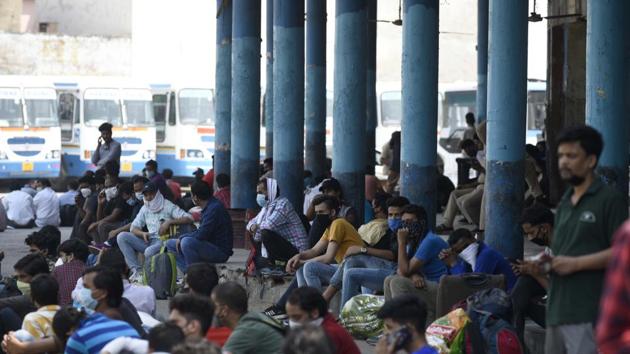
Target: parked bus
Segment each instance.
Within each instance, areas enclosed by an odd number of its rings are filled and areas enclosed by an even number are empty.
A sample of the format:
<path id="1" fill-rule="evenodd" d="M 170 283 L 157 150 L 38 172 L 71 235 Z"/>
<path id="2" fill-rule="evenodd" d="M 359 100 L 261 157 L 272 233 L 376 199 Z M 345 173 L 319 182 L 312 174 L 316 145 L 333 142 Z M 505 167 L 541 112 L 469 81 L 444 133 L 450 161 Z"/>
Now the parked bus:
<path id="1" fill-rule="evenodd" d="M 100 135 L 98 127 L 107 121 L 113 125 L 113 138 L 121 144 L 120 176 L 130 176 L 141 173 L 147 160 L 156 159 L 156 136 L 151 93 L 148 86 L 136 83 L 124 78 L 95 78 L 93 79 L 61 79 L 54 83 L 58 93 L 62 131 L 62 159 L 64 176 L 82 176 L 86 169 L 95 170 L 95 165 L 90 161 Z"/>
<path id="2" fill-rule="evenodd" d="M 215 147 L 215 122 L 214 91 L 207 85 L 173 85 L 167 84 L 151 84 L 153 106 L 156 125 L 157 159 L 160 169 L 168 168 L 172 169 L 175 177 L 192 177 L 193 172 L 198 168 L 202 168 L 205 172 L 212 168 L 212 158 Z"/>
<path id="3" fill-rule="evenodd" d="M 42 177 L 53 178 L 59 176 L 60 170 L 60 130 L 55 91 L 52 84 L 44 79 L 24 76 L 1 76 L 0 81 L 0 179 L 27 178 Z"/>

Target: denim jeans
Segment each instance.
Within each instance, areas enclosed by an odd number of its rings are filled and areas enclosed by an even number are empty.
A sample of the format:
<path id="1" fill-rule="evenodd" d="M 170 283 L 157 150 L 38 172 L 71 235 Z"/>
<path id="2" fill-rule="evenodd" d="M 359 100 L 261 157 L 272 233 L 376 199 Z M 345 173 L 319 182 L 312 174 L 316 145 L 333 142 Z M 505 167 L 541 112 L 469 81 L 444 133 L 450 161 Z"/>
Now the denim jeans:
<path id="1" fill-rule="evenodd" d="M 148 261 L 153 255 L 158 254 L 162 245 L 160 239 L 156 237 L 150 238 L 148 243 L 141 238 L 129 232 L 122 232 L 117 237 L 117 243 L 129 267 L 132 271 L 136 271 L 140 270 L 142 266 L 140 264 L 137 257 L 136 252 L 143 252 L 145 257 L 145 261 Z"/>
<path id="2" fill-rule="evenodd" d="M 341 294 L 340 311 L 348 300 L 357 295 L 361 294 L 361 288 L 363 287 L 368 288 L 374 291 L 382 291 L 384 288 L 384 282 L 385 278 L 393 274 L 396 270 L 396 264 L 392 263 L 394 266 L 377 268 L 353 268 L 345 270 L 343 277 L 343 285 Z"/>
<path id="3" fill-rule="evenodd" d="M 390 274 L 396 270 L 396 263 L 383 258 L 362 254 L 346 257 L 333 276 L 330 281 L 330 285 L 337 289 L 342 289 L 342 284 L 345 279 L 344 274 L 347 270 L 357 268 L 386 269 L 390 271 Z"/>
<path id="4" fill-rule="evenodd" d="M 328 284 L 331 278 L 339 266 L 336 264 L 327 264 L 315 261 L 311 262 L 308 262 L 297 270 L 298 287 L 309 286 L 318 289 L 321 293 L 322 289 L 322 284 Z"/>
<path id="5" fill-rule="evenodd" d="M 177 267 L 186 272 L 188 265 L 200 262 L 215 263 L 224 263 L 229 259 L 229 255 L 226 254 L 215 245 L 207 241 L 200 240 L 194 237 L 186 237 L 181 239 L 180 244 L 181 253 L 176 250 L 177 239 L 171 239 L 166 242 L 166 246 L 168 251 L 176 255 L 176 259 Z"/>

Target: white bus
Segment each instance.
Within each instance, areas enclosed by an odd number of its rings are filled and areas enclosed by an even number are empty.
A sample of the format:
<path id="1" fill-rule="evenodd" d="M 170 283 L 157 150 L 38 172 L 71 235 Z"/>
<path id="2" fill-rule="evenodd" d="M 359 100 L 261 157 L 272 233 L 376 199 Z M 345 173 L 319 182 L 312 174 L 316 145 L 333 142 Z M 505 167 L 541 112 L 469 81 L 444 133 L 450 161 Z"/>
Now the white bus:
<path id="1" fill-rule="evenodd" d="M 0 179 L 45 177 L 50 178 L 58 177 L 60 172 L 60 152 L 61 148 L 59 119 L 57 109 L 56 96 L 52 83 L 40 78 L 24 76 L 0 76 Z"/>
<path id="2" fill-rule="evenodd" d="M 96 166 L 90 161 L 100 135 L 98 127 L 107 121 L 113 125 L 113 138 L 121 144 L 120 176 L 130 176 L 140 173 L 148 160 L 156 158 L 156 137 L 151 92 L 148 86 L 133 82 L 124 78 L 95 78 L 93 79 L 61 79 L 54 83 L 58 93 L 62 124 L 63 172 L 65 176 L 81 176 L 88 169 L 93 170 Z"/>

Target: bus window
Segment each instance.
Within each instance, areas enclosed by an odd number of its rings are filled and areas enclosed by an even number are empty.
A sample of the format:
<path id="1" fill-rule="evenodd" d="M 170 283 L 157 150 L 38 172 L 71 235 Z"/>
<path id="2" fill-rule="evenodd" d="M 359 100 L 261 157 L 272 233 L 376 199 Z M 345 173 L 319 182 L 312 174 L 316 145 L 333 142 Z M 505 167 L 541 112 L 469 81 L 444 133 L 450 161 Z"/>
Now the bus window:
<path id="1" fill-rule="evenodd" d="M 402 119 L 401 91 L 390 91 L 388 92 L 383 92 L 381 95 L 381 122 L 383 126 L 400 126 Z"/>
<path id="2" fill-rule="evenodd" d="M 168 121 L 169 125 L 174 126 L 176 123 L 176 111 L 175 96 L 174 92 L 169 95 L 169 102 Z"/>
<path id="3" fill-rule="evenodd" d="M 527 130 L 543 130 L 546 116 L 546 92 L 542 91 L 528 91 L 527 110 Z"/>
<path id="4" fill-rule="evenodd" d="M 163 142 L 165 139 L 166 110 L 166 105 L 167 101 L 166 94 L 155 94 L 152 96 L 154 115 L 156 127 L 156 140 L 159 142 Z"/>
<path id="5" fill-rule="evenodd" d="M 24 125 L 23 118 L 22 103 L 20 99 L 20 91 L 16 88 L 0 88 L 0 127 L 20 127 Z"/>
<path id="6" fill-rule="evenodd" d="M 72 132 L 74 116 L 74 95 L 70 93 L 60 93 L 58 101 L 58 111 L 61 128 L 61 135 L 62 141 L 72 141 Z"/>
<path id="7" fill-rule="evenodd" d="M 123 100 L 126 118 L 126 124 L 130 126 L 154 126 L 154 120 L 152 102 L 152 98 L 148 90 L 138 89 L 123 89 Z"/>
<path id="8" fill-rule="evenodd" d="M 446 119 L 443 120 L 444 128 L 450 128 L 454 129 L 458 127 L 462 127 L 466 126 L 465 119 L 465 115 L 470 112 L 475 112 L 476 108 L 476 91 L 455 91 L 445 92 L 445 97 Z"/>
<path id="9" fill-rule="evenodd" d="M 27 123 L 29 126 L 42 127 L 51 127 L 59 125 L 59 119 L 57 113 L 56 93 L 53 89 L 25 88 L 24 91 L 25 102 L 27 111 Z"/>
<path id="10" fill-rule="evenodd" d="M 89 126 L 97 127 L 106 122 L 108 122 L 115 126 L 123 126 L 122 115 L 119 99 L 118 90 L 114 89 L 86 89 L 84 96 L 84 120 L 86 125 Z"/>
<path id="11" fill-rule="evenodd" d="M 214 125 L 214 110 L 212 96 L 212 91 L 208 89 L 184 89 L 180 91 L 179 96 L 180 123 L 186 125 Z"/>

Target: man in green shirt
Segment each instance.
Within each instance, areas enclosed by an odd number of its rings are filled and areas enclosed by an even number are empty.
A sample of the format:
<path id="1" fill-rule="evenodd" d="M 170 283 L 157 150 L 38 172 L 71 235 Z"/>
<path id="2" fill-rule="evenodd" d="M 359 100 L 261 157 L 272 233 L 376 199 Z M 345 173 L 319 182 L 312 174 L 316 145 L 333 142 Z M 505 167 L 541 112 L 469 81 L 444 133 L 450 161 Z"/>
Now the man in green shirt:
<path id="1" fill-rule="evenodd" d="M 603 141 L 599 132 L 587 125 L 564 130 L 558 139 L 558 162 L 561 178 L 571 186 L 558 205 L 555 221 L 555 228 L 551 246 L 554 257 L 551 262 L 551 271 L 549 296 L 546 320 L 547 330 L 545 350 L 546 354 L 562 354 L 597 353 L 594 331 L 594 326 L 598 316 L 600 299 L 606 267 L 611 254 L 611 240 L 615 231 L 628 216 L 628 207 L 624 197 L 614 189 L 604 184 L 594 172 L 603 148 Z"/>
<path id="2" fill-rule="evenodd" d="M 223 348 L 223 353 L 242 354 L 266 353 L 270 354 L 281 353 L 284 339 L 283 334 L 284 330 L 281 325 L 263 314 L 248 311 L 248 302 L 246 290 L 236 282 L 230 281 L 218 285 L 213 289 L 211 297 L 215 307 L 215 314 L 221 325 L 231 328 L 232 332 Z"/>

